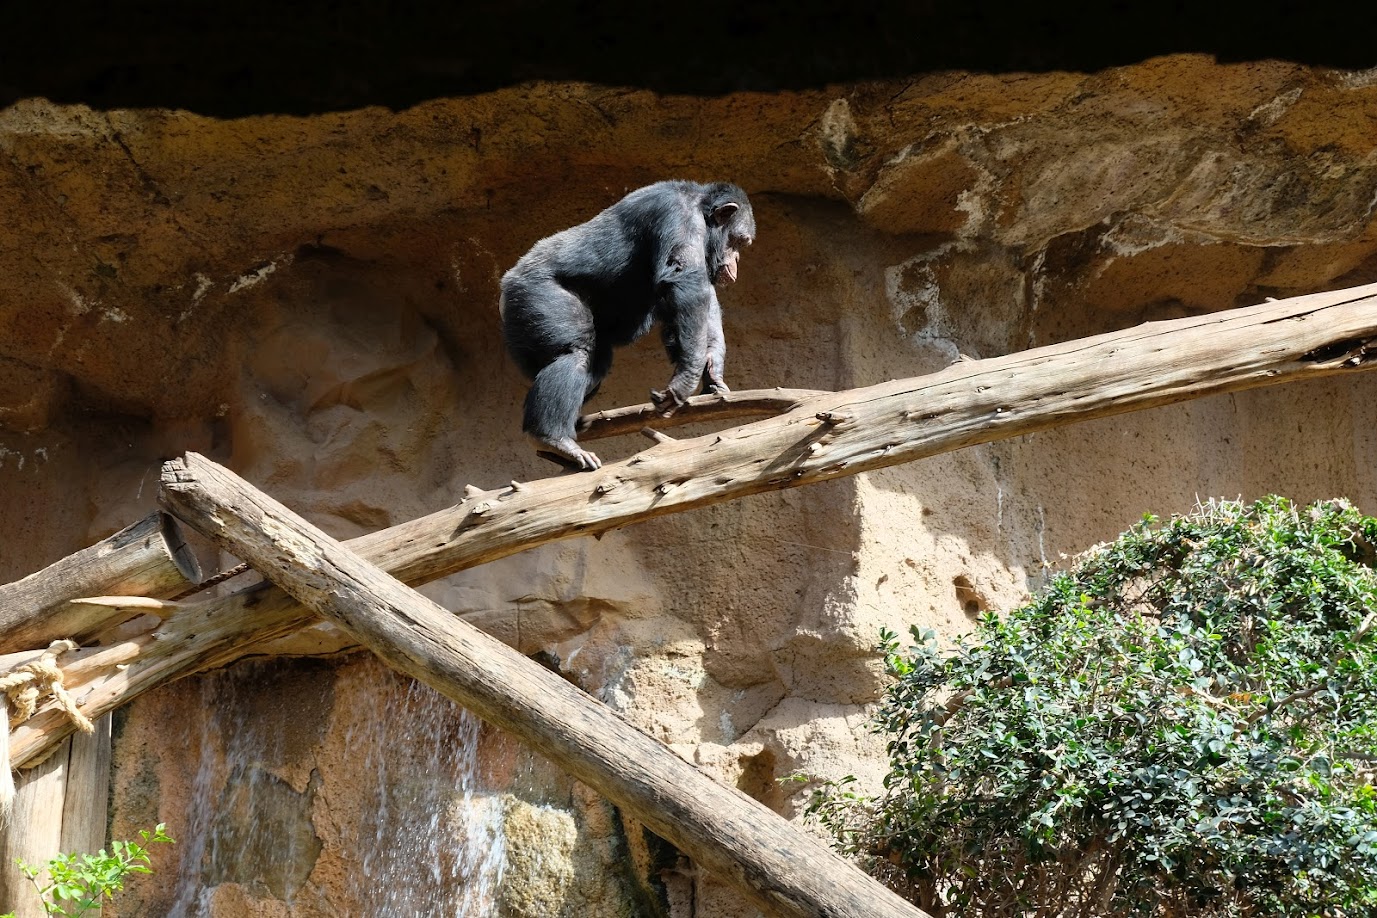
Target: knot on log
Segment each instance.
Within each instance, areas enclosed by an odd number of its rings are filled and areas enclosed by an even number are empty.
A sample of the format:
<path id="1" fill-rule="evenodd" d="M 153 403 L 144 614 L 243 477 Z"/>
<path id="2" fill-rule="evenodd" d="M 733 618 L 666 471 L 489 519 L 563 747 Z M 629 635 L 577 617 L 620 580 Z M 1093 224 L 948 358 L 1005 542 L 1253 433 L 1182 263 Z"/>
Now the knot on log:
<path id="1" fill-rule="evenodd" d="M 17 725 L 27 720 L 35 713 L 39 699 L 49 693 L 56 704 L 72 721 L 79 730 L 88 733 L 93 732 L 93 725 L 78 708 L 75 701 L 63 686 L 64 674 L 55 662 L 60 653 L 77 649 L 78 645 L 72 640 L 57 640 L 36 660 L 22 665 L 0 677 L 0 687 L 13 711 L 12 716 L 7 708 L 4 712 L 7 720 Z"/>

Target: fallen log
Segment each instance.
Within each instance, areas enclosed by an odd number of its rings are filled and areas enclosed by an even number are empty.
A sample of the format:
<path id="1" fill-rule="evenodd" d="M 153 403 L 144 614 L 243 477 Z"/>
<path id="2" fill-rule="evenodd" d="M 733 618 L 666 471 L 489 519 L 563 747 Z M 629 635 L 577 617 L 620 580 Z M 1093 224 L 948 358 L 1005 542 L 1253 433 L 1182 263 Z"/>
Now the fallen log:
<path id="1" fill-rule="evenodd" d="M 806 398 L 784 414 L 693 439 L 665 440 L 632 457 L 597 470 L 475 492 L 451 508 L 350 541 L 349 548 L 406 583 L 416 585 L 558 539 L 603 532 L 638 521 L 761 492 L 810 484 L 1052 427 L 1209 395 L 1372 369 L 1377 359 L 1377 284 L 1167 321 L 979 361 L 961 361 L 931 375 Z M 93 717 L 171 679 L 233 660 L 312 621 L 310 613 L 273 588 L 259 585 L 220 600 L 190 605 L 169 618 L 154 640 L 130 646 L 123 671 L 93 678 L 78 698 Z M 68 733 L 63 719 L 41 712 L 14 732 L 11 755 L 21 764 Z"/>
<path id="2" fill-rule="evenodd" d="M 184 521 L 259 571 L 318 614 L 339 624 L 394 668 L 422 682 L 525 741 L 713 873 L 734 885 L 747 900 L 768 914 L 798 918 L 918 918 L 924 914 L 753 798 L 720 784 L 572 684 L 463 621 L 369 563 L 239 477 L 193 452 L 163 465 L 161 500 Z"/>
<path id="3" fill-rule="evenodd" d="M 109 624 L 121 611 L 108 606 L 71 605 L 76 598 L 115 595 L 167 598 L 199 580 L 199 567 L 172 517 L 157 511 L 117 533 L 20 580 L 0 586 L 0 654 L 45 647 L 53 640 L 68 638 L 84 643 Z"/>

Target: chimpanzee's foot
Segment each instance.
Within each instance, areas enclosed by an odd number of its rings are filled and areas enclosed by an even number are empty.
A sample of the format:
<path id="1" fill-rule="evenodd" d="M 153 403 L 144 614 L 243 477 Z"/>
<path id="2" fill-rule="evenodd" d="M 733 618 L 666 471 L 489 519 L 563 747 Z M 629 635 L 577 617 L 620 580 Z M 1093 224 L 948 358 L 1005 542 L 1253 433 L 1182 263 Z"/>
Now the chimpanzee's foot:
<path id="1" fill-rule="evenodd" d="M 532 436 L 530 438 L 536 447 L 537 455 L 572 471 L 591 471 L 601 467 L 601 460 L 593 453 L 579 447 L 576 441 L 571 438 L 563 438 L 551 440 Z"/>
<path id="2" fill-rule="evenodd" d="M 686 398 L 668 387 L 664 390 L 651 390 L 650 394 L 652 402 L 660 418 L 667 418 L 672 417 L 674 413 L 686 403 Z"/>
<path id="3" fill-rule="evenodd" d="M 730 389 L 724 381 L 720 367 L 717 361 L 710 357 L 705 366 L 703 381 L 703 392 L 724 396 L 730 393 Z"/>

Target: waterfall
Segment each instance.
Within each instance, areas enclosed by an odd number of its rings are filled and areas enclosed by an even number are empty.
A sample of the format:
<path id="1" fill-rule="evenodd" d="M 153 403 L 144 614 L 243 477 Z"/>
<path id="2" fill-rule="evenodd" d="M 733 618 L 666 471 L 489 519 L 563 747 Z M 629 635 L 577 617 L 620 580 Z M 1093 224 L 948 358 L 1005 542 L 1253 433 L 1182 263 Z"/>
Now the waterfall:
<path id="1" fill-rule="evenodd" d="M 370 656 L 359 655 L 337 666 L 307 661 L 249 662 L 200 678 L 201 720 L 193 790 L 177 845 L 180 863 L 170 917 L 214 918 L 221 896 L 231 889 L 236 901 L 276 899 L 295 915 L 297 905 L 328 906 L 339 913 L 391 917 L 482 918 L 496 913 L 495 897 L 505 862 L 501 799 L 485 788 L 477 767 L 480 724 L 476 717 L 427 687 L 388 670 Z"/>

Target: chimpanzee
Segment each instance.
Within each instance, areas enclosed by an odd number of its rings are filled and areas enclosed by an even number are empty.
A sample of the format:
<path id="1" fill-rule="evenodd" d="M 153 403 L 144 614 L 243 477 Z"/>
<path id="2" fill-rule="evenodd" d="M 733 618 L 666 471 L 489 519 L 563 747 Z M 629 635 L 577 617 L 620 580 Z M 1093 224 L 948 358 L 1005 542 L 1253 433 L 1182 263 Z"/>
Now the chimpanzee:
<path id="1" fill-rule="evenodd" d="M 734 184 L 664 181 L 638 189 L 588 221 L 538 241 L 502 278 L 500 307 L 504 339 L 519 368 L 533 381 L 525 401 L 523 428 L 541 455 L 574 470 L 598 469 L 602 462 L 573 439 L 581 405 L 595 393 L 611 367 L 613 348 L 631 343 L 646 333 L 657 318 L 674 371 L 664 391 L 651 391 L 651 399 L 664 418 L 673 414 L 702 384 L 707 392 L 728 393 L 723 377 L 725 354 L 720 305 L 713 285 L 736 281 L 739 251 L 753 242 L 757 226 L 746 194 Z"/>

